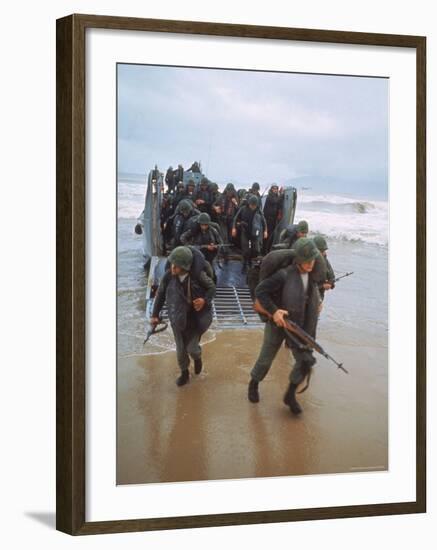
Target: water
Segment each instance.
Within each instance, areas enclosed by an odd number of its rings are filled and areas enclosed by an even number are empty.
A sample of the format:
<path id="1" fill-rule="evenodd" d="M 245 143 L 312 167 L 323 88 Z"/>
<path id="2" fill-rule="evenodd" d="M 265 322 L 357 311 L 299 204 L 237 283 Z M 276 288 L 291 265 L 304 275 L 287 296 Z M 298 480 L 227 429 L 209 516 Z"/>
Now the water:
<path id="1" fill-rule="evenodd" d="M 339 281 L 335 290 L 326 293 L 325 305 L 319 324 L 319 336 L 324 341 L 346 340 L 352 345 L 368 345 L 387 350 L 388 318 L 388 202 L 344 195 L 315 194 L 307 191 L 298 191 L 298 203 L 295 220 L 305 219 L 309 222 L 310 234 L 318 233 L 326 236 L 329 248 L 328 256 L 337 275 L 351 270 L 355 274 Z M 143 208 L 146 183 L 146 177 L 130 175 L 120 177 L 118 186 L 118 356 L 164 352 L 174 347 L 170 330 L 153 338 L 144 350 L 143 343 L 145 328 L 145 300 L 146 280 L 143 267 L 141 237 L 133 233 L 136 220 Z"/>

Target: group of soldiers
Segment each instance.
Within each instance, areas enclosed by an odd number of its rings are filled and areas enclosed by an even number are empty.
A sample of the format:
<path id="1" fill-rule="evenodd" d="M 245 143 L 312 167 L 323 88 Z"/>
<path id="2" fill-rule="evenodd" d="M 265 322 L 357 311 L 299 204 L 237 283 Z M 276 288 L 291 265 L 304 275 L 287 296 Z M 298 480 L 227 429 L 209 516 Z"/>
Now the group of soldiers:
<path id="1" fill-rule="evenodd" d="M 202 177 L 197 185 L 191 178 L 186 185 L 180 179 L 176 184 L 176 178 L 183 174 L 183 168 L 180 164 L 176 171 L 170 166 L 164 179 L 167 187 L 162 199 L 160 220 L 165 249 L 168 253 L 180 245 L 192 245 L 200 248 L 207 261 L 211 263 L 218 257 L 227 262 L 231 247 L 241 250 L 243 260 L 242 269 L 243 273 L 252 265 L 252 259 L 267 253 L 272 246 L 275 229 L 282 216 L 284 194 L 277 184 L 271 185 L 263 207 L 260 185 L 255 181 L 249 189 L 236 189 L 232 182 L 226 185 L 223 192 L 220 192 L 217 184 L 209 181 L 206 177 Z M 194 174 L 199 168 L 195 162 L 189 170 Z"/>
<path id="2" fill-rule="evenodd" d="M 189 382 L 190 356 L 193 361 L 195 374 L 202 372 L 201 337 L 212 323 L 212 304 L 215 294 L 215 276 L 213 264 L 219 250 L 223 249 L 226 262 L 226 246 L 238 242 L 243 256 L 243 269 L 249 269 L 248 280 L 255 306 L 265 324 L 263 342 L 256 362 L 251 370 L 247 396 L 250 402 L 256 403 L 260 401 L 259 385 L 269 371 L 283 342 L 295 358 L 283 400 L 294 415 L 300 414 L 302 409 L 296 398 L 297 387 L 308 379 L 315 361 L 312 350 L 297 340 L 286 328 L 289 319 L 314 338 L 325 292 L 335 287 L 334 271 L 327 257 L 327 242 L 322 236 L 308 237 L 308 223 L 304 220 L 284 228 L 275 244 L 268 241 L 282 215 L 282 192 L 276 184 L 271 186 L 263 208 L 258 184 L 253 184 L 248 192 L 236 191 L 232 184 L 228 184 L 222 194 L 204 177 L 197 190 L 189 182 L 182 198 L 178 199 L 178 184 L 169 187 L 166 198 L 173 207 L 173 213 L 163 219 L 163 232 L 170 226 L 167 236 L 170 251 L 166 273 L 161 280 L 155 298 L 150 322 L 152 326 L 158 326 L 163 305 L 167 303 L 168 315 L 175 339 L 178 364 L 181 372 L 176 382 L 179 387 Z M 256 256 L 260 261 L 251 266 L 251 259 Z"/>

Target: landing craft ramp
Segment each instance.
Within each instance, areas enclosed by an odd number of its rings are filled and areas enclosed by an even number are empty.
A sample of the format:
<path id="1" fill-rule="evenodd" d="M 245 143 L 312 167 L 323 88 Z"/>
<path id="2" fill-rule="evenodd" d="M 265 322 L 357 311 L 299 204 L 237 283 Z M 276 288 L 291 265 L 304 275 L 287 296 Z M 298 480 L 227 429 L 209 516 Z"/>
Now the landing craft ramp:
<path id="1" fill-rule="evenodd" d="M 214 266 L 217 279 L 216 286 L 216 296 L 212 306 L 213 314 L 213 327 L 224 329 L 230 329 L 247 328 L 260 326 L 260 319 L 253 309 L 253 303 L 247 281 L 247 275 L 241 272 L 241 255 L 232 249 L 229 262 Z M 164 248 L 160 225 L 160 208 L 163 191 L 163 173 L 157 173 L 155 169 L 150 172 L 147 182 L 144 210 L 138 220 L 143 227 L 143 248 L 145 264 L 148 274 L 146 294 L 146 316 L 151 317 L 155 292 L 164 273 L 167 260 L 163 252 Z M 288 225 L 293 223 L 296 207 L 297 193 L 295 187 L 286 187 L 284 193 L 283 216 L 276 227 L 272 243 L 278 242 L 280 232 Z M 162 312 L 164 321 L 168 317 L 165 306 Z"/>

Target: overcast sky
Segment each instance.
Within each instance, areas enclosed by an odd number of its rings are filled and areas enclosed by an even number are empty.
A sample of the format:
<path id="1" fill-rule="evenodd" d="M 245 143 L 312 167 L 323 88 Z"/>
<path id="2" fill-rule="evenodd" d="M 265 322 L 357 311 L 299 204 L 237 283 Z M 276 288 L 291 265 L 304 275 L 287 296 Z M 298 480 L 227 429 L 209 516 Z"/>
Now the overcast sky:
<path id="1" fill-rule="evenodd" d="M 349 192 L 362 195 L 386 196 L 388 176 L 388 79 L 187 68 L 118 64 L 118 128 L 119 172 L 145 174 L 156 164 L 163 171 L 180 163 L 187 169 L 194 160 L 200 160 L 205 175 L 221 184 L 231 181 L 240 186 L 259 181 L 262 188 L 272 182 L 284 183 L 296 178 L 300 185 L 310 186 L 317 191 Z"/>

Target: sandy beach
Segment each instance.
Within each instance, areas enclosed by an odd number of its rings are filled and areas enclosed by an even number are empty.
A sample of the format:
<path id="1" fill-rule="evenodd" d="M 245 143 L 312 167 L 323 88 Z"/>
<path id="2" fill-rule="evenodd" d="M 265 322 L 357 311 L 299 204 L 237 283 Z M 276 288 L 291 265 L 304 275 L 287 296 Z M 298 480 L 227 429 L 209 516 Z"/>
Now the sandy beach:
<path id="1" fill-rule="evenodd" d="M 179 389 L 175 383 L 178 370 L 173 350 L 153 355 L 120 357 L 118 363 L 117 484 L 246 478 L 382 470 L 388 469 L 387 414 L 387 362 L 385 354 L 377 353 L 373 347 L 321 341 L 333 356 L 344 362 L 351 374 L 346 375 L 319 355 L 309 389 L 298 397 L 305 411 L 300 417 L 294 417 L 281 401 L 287 385 L 291 359 L 287 349 L 281 349 L 270 372 L 260 387 L 261 402 L 252 405 L 247 399 L 247 386 L 250 370 L 257 356 L 261 344 L 262 330 L 255 330 L 219 332 L 213 340 L 203 346 L 204 370 L 199 376 L 192 375 L 189 384 Z"/>

